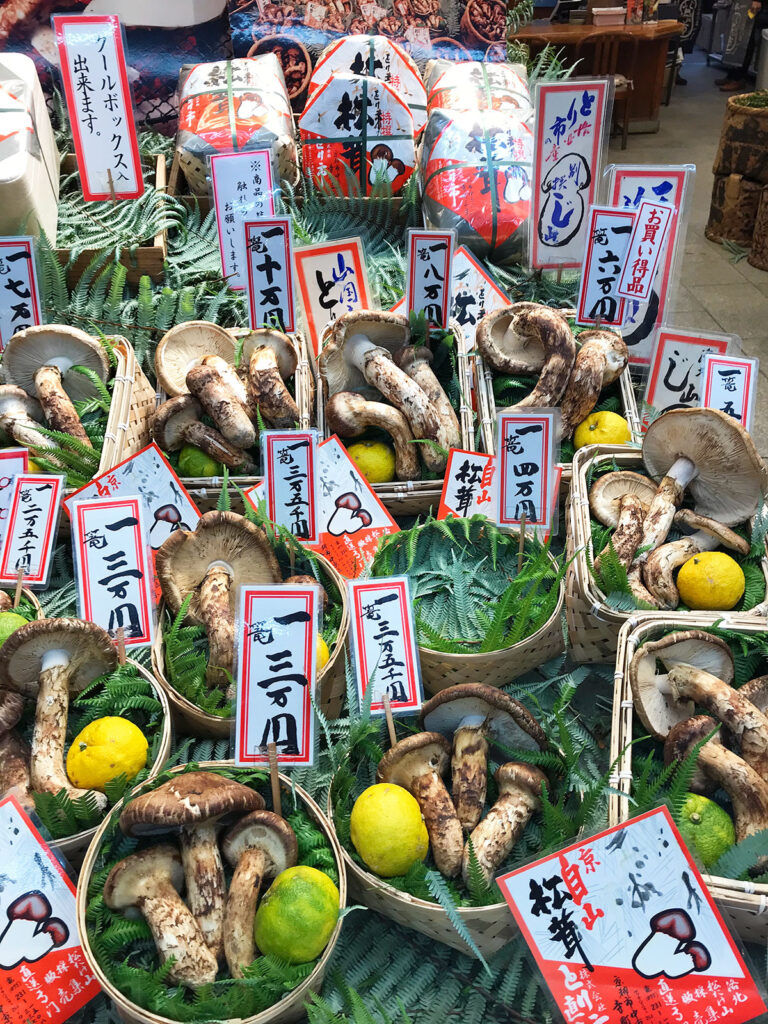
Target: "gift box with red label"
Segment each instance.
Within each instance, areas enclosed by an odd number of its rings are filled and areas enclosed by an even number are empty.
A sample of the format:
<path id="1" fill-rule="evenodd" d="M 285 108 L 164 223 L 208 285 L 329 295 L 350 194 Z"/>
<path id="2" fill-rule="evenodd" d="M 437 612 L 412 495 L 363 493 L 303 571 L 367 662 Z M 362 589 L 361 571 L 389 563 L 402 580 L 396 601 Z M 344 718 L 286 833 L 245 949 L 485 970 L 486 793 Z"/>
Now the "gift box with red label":
<path id="1" fill-rule="evenodd" d="M 428 63 L 425 75 L 428 112 L 438 108 L 459 111 L 486 110 L 497 110 L 514 113 L 518 110 L 528 111 L 532 106 L 525 67 L 521 65 L 482 63 L 474 61 L 456 62 L 445 60 L 435 60 Z"/>

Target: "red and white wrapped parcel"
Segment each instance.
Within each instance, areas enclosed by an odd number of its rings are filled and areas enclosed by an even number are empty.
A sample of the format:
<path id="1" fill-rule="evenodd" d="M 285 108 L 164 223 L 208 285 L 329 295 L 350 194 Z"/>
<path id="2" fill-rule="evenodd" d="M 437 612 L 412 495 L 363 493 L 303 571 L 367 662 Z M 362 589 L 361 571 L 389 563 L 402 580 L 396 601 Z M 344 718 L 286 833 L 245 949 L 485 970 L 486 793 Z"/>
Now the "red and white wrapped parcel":
<path id="1" fill-rule="evenodd" d="M 525 67 L 521 64 L 483 63 L 475 61 L 457 62 L 441 59 L 428 62 L 425 74 L 428 112 L 438 108 L 457 111 L 496 110 L 511 113 L 531 110 L 532 104 Z"/>

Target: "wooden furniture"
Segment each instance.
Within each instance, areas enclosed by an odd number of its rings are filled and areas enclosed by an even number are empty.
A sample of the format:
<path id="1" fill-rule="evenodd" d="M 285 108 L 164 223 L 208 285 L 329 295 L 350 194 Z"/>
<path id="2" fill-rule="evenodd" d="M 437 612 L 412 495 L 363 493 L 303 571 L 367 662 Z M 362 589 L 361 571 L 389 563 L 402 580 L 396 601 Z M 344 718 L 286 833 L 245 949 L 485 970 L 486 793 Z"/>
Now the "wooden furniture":
<path id="1" fill-rule="evenodd" d="M 533 23 L 513 33 L 511 37 L 529 45 L 534 54 L 548 44 L 565 51 L 567 60 L 575 61 L 577 51 L 587 45 L 590 37 L 612 35 L 618 39 L 618 71 L 633 82 L 633 89 L 629 90 L 624 117 L 632 131 L 657 131 L 663 87 L 664 72 L 669 38 L 680 35 L 684 26 L 678 21 L 667 20 L 637 25 L 618 26 L 611 30 L 590 25 L 550 24 L 545 26 Z M 593 73 L 585 61 L 576 72 L 581 75 Z"/>
<path id="2" fill-rule="evenodd" d="M 615 124 L 621 116 L 621 148 L 626 150 L 629 128 L 630 97 L 634 87 L 633 80 L 623 68 L 637 67 L 637 52 L 640 44 L 636 36 L 628 40 L 613 29 L 606 29 L 586 36 L 577 46 L 575 55 L 589 75 L 595 77 L 612 77 L 614 81 L 614 93 L 612 117 Z"/>

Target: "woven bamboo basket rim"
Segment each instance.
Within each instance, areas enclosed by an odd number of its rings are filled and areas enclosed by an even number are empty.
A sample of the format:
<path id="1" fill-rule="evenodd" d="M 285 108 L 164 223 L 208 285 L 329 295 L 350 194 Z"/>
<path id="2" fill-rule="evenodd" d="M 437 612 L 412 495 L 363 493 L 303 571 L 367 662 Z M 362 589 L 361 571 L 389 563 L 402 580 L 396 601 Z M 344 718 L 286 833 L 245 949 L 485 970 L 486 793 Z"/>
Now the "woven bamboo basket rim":
<path id="1" fill-rule="evenodd" d="M 35 593 L 22 586 L 21 596 L 25 597 L 34 608 L 37 620 L 41 620 L 47 617 L 39 600 Z M 4 588 L 4 592 L 9 594 L 13 600 L 14 588 Z M 13 607 L 9 610 L 16 611 Z"/>
<path id="2" fill-rule="evenodd" d="M 322 980 L 341 931 L 347 899 L 346 867 L 342 850 L 333 827 L 309 793 L 284 774 L 279 773 L 281 788 L 289 796 L 294 793 L 329 841 L 337 865 L 340 916 L 322 955 L 310 975 L 277 1003 L 253 1016 L 231 1019 L 238 1024 L 279 1024 L 284 1011 L 302 1006 L 305 999 Z M 87 892 L 102 840 L 111 818 L 111 813 L 98 828 L 85 855 L 77 888 L 76 907 L 77 927 L 85 958 L 103 990 L 119 1011 L 122 1006 L 151 1024 L 179 1024 L 175 1019 L 158 1015 L 131 1002 L 105 975 L 91 949 L 87 930 L 86 915 L 88 900 Z M 233 760 L 220 761 L 204 761 L 197 763 L 198 769 L 235 768 Z M 188 765 L 180 765 L 169 770 L 174 773 L 182 772 Z M 122 806 L 122 801 L 112 809 L 112 814 Z M 136 789 L 143 789 L 146 783 Z"/>
<path id="3" fill-rule="evenodd" d="M 121 426 L 120 445 L 116 462 L 121 462 L 126 458 L 139 452 L 150 442 L 151 422 L 156 406 L 156 392 L 137 360 L 132 346 L 126 342 L 129 353 L 128 377 L 129 405 L 124 431 Z"/>

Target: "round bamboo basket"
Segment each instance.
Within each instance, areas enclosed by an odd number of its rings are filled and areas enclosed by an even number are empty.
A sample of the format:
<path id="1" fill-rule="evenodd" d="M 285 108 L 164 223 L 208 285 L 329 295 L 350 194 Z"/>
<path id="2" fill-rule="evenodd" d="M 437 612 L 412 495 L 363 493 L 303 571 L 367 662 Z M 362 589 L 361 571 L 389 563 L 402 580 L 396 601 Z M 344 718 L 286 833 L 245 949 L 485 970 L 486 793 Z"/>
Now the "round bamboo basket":
<path id="1" fill-rule="evenodd" d="M 202 710 L 178 692 L 171 684 L 166 676 L 163 635 L 161 626 L 157 629 L 152 649 L 152 666 L 158 681 L 168 697 L 175 725 L 180 733 L 194 736 L 220 739 L 229 738 L 234 729 L 234 718 L 212 715 Z M 344 652 L 349 626 L 349 611 L 347 599 L 346 583 L 331 563 L 323 555 L 312 553 L 338 589 L 342 606 L 342 617 L 335 647 L 326 666 L 318 673 L 315 698 L 319 708 L 327 718 L 335 719 L 340 715 L 346 691 Z M 158 615 L 159 623 L 163 624 L 165 616 L 165 604 L 161 602 Z"/>
<path id="2" fill-rule="evenodd" d="M 132 1003 L 105 976 L 90 947 L 86 923 L 87 895 L 90 880 L 95 868 L 102 838 L 108 824 L 108 818 L 97 831 L 85 856 L 77 889 L 76 910 L 78 932 L 86 961 L 102 988 L 104 993 L 111 1001 L 121 1019 L 128 1024 L 178 1024 L 173 1019 L 157 1015 Z M 278 1003 L 256 1015 L 238 1019 L 236 1024 L 287 1024 L 305 1017 L 304 1005 L 309 996 L 320 989 L 341 930 L 343 920 L 341 915 L 320 960 L 308 977 Z M 279 774 L 281 789 L 288 799 L 294 792 L 311 817 L 328 838 L 334 853 L 339 877 L 340 911 L 345 908 L 347 900 L 347 880 L 342 850 L 331 824 L 309 794 L 285 775 Z M 233 761 L 200 762 L 199 768 L 203 769 L 222 766 L 233 767 Z M 185 766 L 179 766 L 171 771 L 181 772 Z"/>
<path id="3" fill-rule="evenodd" d="M 34 608 L 36 613 L 36 619 L 41 620 L 45 618 L 45 613 L 35 593 L 23 587 L 21 591 L 21 596 L 25 597 Z M 9 590 L 5 593 L 8 593 L 12 601 L 14 596 L 14 590 Z M 10 611 L 14 611 L 13 607 Z"/>

